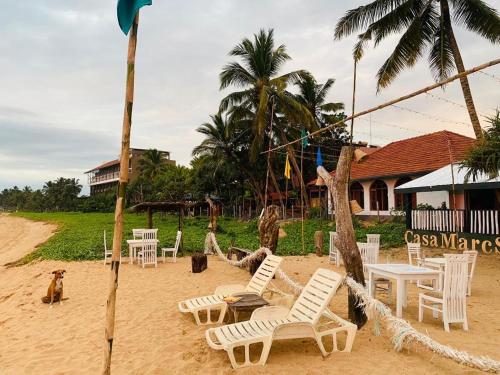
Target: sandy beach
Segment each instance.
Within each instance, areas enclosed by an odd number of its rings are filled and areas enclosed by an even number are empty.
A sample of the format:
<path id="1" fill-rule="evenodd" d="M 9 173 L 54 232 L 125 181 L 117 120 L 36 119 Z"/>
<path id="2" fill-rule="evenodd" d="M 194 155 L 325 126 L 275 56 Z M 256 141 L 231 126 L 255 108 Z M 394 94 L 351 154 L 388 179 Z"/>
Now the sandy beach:
<path id="1" fill-rule="evenodd" d="M 99 372 L 101 366 L 106 295 L 108 290 L 109 269 L 100 262 L 70 262 L 42 261 L 20 267 L 0 268 L 0 374 L 94 374 Z M 159 264 L 158 268 L 144 269 L 124 262 L 121 268 L 117 301 L 115 342 L 113 348 L 112 371 L 117 374 L 228 374 L 233 372 L 225 351 L 215 351 L 209 348 L 204 339 L 205 327 L 197 327 L 193 319 L 178 312 L 177 302 L 182 299 L 211 293 L 216 286 L 225 283 L 246 283 L 250 277 L 246 271 L 233 267 L 214 257 L 209 258 L 208 270 L 200 274 L 190 273 L 190 258 L 184 256 L 175 263 Z M 266 367 L 238 370 L 242 374 L 327 374 L 331 373 L 354 374 L 409 374 L 476 373 L 480 372 L 442 358 L 417 345 L 397 354 L 393 349 L 387 331 L 378 337 L 373 334 L 373 323 L 369 322 L 357 335 L 352 353 L 335 353 L 323 359 L 313 340 L 294 340 L 274 343 Z M 469 332 L 454 324 L 450 333 L 445 333 L 441 320 L 434 320 L 430 313 L 426 313 L 423 324 L 417 322 L 418 301 L 416 285 L 410 285 L 408 306 L 402 314 L 420 331 L 443 343 L 476 355 L 485 355 L 500 360 L 500 277 L 498 273 L 500 257 L 494 256 L 479 256 L 472 296 L 468 300 Z M 22 224 L 26 220 L 0 215 L 0 237 L 5 242 L 0 251 L 2 264 L 33 250 L 35 245 L 46 240 L 54 228 L 42 223 Z M 318 266 L 331 268 L 327 258 L 311 255 L 304 257 L 286 257 L 282 268 L 298 281 L 304 284 Z M 57 304 L 51 309 L 39 300 L 45 294 L 51 278 L 50 271 L 63 267 L 67 272 L 64 282 L 65 297 L 69 298 L 62 306 Z M 346 291 L 343 287 L 332 301 L 331 309 L 340 316 L 347 317 Z M 391 261 L 406 261 L 404 249 L 390 252 Z"/>

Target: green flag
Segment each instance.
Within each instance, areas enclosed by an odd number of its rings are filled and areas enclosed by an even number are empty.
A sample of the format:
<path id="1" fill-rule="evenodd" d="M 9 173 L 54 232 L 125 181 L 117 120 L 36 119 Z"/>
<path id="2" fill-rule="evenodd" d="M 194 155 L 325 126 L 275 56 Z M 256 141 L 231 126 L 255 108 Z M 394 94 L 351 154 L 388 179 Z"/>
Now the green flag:
<path id="1" fill-rule="evenodd" d="M 302 129 L 301 135 L 302 141 L 302 147 L 305 148 L 308 146 L 309 146 L 308 138 L 307 137 L 307 133 L 305 129 L 303 127 Z"/>
<path id="2" fill-rule="evenodd" d="M 146 5 L 152 5 L 152 0 L 118 0 L 117 7 L 117 16 L 119 25 L 124 34 L 127 35 L 133 23 L 136 14 L 140 8 Z"/>

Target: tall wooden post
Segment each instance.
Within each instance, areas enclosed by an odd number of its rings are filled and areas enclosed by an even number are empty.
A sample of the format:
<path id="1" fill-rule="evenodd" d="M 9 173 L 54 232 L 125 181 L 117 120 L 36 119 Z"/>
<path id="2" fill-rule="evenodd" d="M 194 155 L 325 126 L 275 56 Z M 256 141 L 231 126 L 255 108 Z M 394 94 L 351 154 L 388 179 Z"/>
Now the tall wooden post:
<path id="1" fill-rule="evenodd" d="M 118 286 L 118 280 L 123 229 L 123 212 L 126 188 L 128 182 L 130 139 L 134 90 L 135 59 L 139 18 L 139 10 L 134 19 L 129 38 L 128 48 L 127 67 L 125 103 L 122 131 L 122 138 L 120 162 L 120 170 L 118 191 L 115 210 L 115 220 L 113 240 L 113 250 L 110 271 L 109 290 L 106 307 L 106 320 L 104 349 L 103 353 L 102 374 L 110 374 L 111 360 L 114 336 L 115 316 L 116 293 Z"/>

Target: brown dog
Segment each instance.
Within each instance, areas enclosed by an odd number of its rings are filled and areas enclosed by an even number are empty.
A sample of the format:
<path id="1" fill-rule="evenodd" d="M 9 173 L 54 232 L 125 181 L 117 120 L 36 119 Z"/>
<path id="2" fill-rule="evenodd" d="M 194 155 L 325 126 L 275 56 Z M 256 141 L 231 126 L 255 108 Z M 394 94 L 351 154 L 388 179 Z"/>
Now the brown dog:
<path id="1" fill-rule="evenodd" d="M 62 305 L 63 295 L 63 285 L 62 280 L 66 271 L 64 269 L 61 269 L 51 272 L 55 275 L 50 284 L 47 292 L 47 296 L 42 297 L 42 303 L 50 303 L 50 307 L 52 307 L 53 303 L 59 301 L 60 305 Z"/>

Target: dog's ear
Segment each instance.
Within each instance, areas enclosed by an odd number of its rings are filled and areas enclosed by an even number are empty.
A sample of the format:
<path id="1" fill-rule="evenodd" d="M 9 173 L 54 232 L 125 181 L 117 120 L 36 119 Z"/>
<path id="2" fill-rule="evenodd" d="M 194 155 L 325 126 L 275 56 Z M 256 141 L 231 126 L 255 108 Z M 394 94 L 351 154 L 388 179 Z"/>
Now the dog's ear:
<path id="1" fill-rule="evenodd" d="M 55 274 L 59 271 L 55 270 L 57 271 L 52 271 L 52 274 Z"/>
<path id="2" fill-rule="evenodd" d="M 67 271 L 63 269 L 62 272 L 65 273 Z"/>

